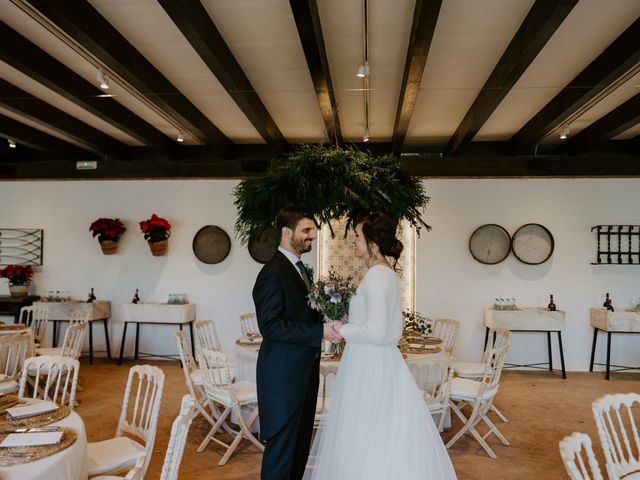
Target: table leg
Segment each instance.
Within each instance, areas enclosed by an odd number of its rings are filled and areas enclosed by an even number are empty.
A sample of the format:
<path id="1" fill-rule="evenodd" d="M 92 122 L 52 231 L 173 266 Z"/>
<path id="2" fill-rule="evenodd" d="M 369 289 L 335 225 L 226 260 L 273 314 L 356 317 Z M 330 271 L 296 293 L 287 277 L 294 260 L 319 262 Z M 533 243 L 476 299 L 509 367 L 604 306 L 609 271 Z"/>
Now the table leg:
<path id="1" fill-rule="evenodd" d="M 105 337 L 106 346 L 108 357 L 108 359 L 111 359 L 110 343 L 107 325 L 107 319 L 105 318 L 104 317 L 103 322 Z"/>
<path id="2" fill-rule="evenodd" d="M 606 370 L 605 379 L 609 381 L 610 375 L 610 362 L 611 340 L 611 332 L 607 332 L 607 344 L 606 365 Z"/>
<path id="3" fill-rule="evenodd" d="M 140 323 L 136 323 L 136 327 L 135 346 L 135 354 L 134 356 L 135 360 L 138 360 L 138 351 L 139 339 L 139 335 Z"/>
<path id="4" fill-rule="evenodd" d="M 553 371 L 553 362 L 552 358 L 551 341 L 551 332 L 547 331 L 548 354 L 549 364 L 549 371 Z"/>
<path id="5" fill-rule="evenodd" d="M 190 331 L 191 347 L 192 351 L 191 352 L 193 357 L 195 357 L 195 348 L 194 339 L 193 326 L 193 322 L 192 320 L 189 324 Z"/>
<path id="6" fill-rule="evenodd" d="M 484 342 L 483 351 L 486 350 L 487 345 L 488 341 L 489 329 L 488 327 L 485 327 L 485 337 Z"/>
<path id="7" fill-rule="evenodd" d="M 596 345 L 597 341 L 598 329 L 594 327 L 594 332 L 592 346 L 590 362 L 590 367 L 588 371 L 593 372 L 594 363 L 595 357 Z"/>
<path id="8" fill-rule="evenodd" d="M 561 333 L 560 331 L 557 332 L 558 336 L 558 340 L 559 346 L 560 356 L 562 371 L 562 378 L 566 380 L 566 374 L 564 358 L 563 351 L 563 347 Z"/>
<path id="9" fill-rule="evenodd" d="M 57 345 L 57 321 L 53 321 L 53 340 L 52 347 L 54 347 L 54 349 Z"/>
<path id="10" fill-rule="evenodd" d="M 121 365 L 122 364 L 123 352 L 125 344 L 128 322 L 124 322 L 124 326 L 121 343 L 121 347 L 120 351 L 119 360 L 118 364 Z"/>
<path id="11" fill-rule="evenodd" d="M 93 323 L 91 320 L 89 323 L 89 358 L 90 364 L 93 364 Z"/>

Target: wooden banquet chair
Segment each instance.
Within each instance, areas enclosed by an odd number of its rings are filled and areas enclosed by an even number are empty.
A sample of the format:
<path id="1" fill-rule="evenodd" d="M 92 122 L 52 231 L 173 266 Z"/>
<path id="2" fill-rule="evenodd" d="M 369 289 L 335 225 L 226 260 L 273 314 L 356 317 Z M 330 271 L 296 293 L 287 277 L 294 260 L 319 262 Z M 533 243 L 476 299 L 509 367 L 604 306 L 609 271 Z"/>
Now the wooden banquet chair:
<path id="1" fill-rule="evenodd" d="M 488 359 L 489 354 L 494 348 L 498 348 L 510 341 L 511 331 L 504 329 L 489 329 L 487 339 L 487 344 L 485 348 L 481 362 L 454 362 L 453 366 L 455 374 L 459 377 L 464 378 L 481 378 L 484 373 L 485 365 Z M 509 423 L 508 419 L 496 406 L 493 402 L 490 409 L 504 422 Z"/>
<path id="2" fill-rule="evenodd" d="M 20 333 L 0 334 L 0 394 L 13 393 L 19 390 L 19 380 L 27 354 L 31 340 L 29 336 L 25 331 Z"/>
<path id="3" fill-rule="evenodd" d="M 488 417 L 487 414 L 499 387 L 499 381 L 505 357 L 509 347 L 508 343 L 490 351 L 483 376 L 480 380 L 475 380 L 457 377 L 451 381 L 450 407 L 463 423 L 462 427 L 449 441 L 446 445 L 448 449 L 459 440 L 464 434 L 470 434 L 476 439 L 491 458 L 498 458 L 485 440 L 490 434 L 495 434 L 503 444 L 508 446 L 509 442 Z M 480 435 L 476 428 L 481 421 L 485 423 L 489 430 L 484 436 Z M 472 410 L 468 418 L 462 413 L 462 407 L 469 404 Z"/>
<path id="4" fill-rule="evenodd" d="M 36 347 L 43 346 L 46 336 L 49 317 L 49 312 L 48 308 L 36 308 L 33 306 L 21 307 L 19 318 L 19 323 L 28 325 L 31 329 Z"/>
<path id="5" fill-rule="evenodd" d="M 241 335 L 246 337 L 255 336 L 261 336 L 258 326 L 257 321 L 257 317 L 255 312 L 251 312 L 249 313 L 241 314 L 239 318 L 240 318 Z"/>
<path id="6" fill-rule="evenodd" d="M 65 335 L 62 343 L 60 347 L 36 348 L 36 355 L 58 355 L 78 359 L 80 358 L 84 341 L 88 327 L 88 323 L 80 321 L 70 325 L 65 332 Z"/>
<path id="7" fill-rule="evenodd" d="M 444 423 L 450 408 L 449 401 L 451 382 L 453 378 L 452 359 L 450 356 L 440 357 L 436 356 L 427 358 L 421 361 L 418 367 L 419 372 L 414 371 L 415 369 L 411 367 L 410 368 L 418 386 L 422 392 L 423 397 L 432 416 L 439 415 L 437 426 L 439 431 L 443 431 Z"/>
<path id="8" fill-rule="evenodd" d="M 141 471 L 142 477 L 146 473 L 152 454 L 157 428 L 158 416 L 164 388 L 165 378 L 164 372 L 158 367 L 147 365 L 136 365 L 130 369 L 115 437 L 101 441 L 89 443 L 87 451 L 88 459 L 88 471 L 89 477 L 105 474 L 115 474 L 129 469 L 135 465 L 140 455 L 144 453 L 146 458 Z"/>
<path id="9" fill-rule="evenodd" d="M 640 436 L 638 432 L 640 423 L 633 413 L 640 414 L 640 394 L 634 393 L 626 394 L 610 394 L 595 400 L 592 404 L 592 409 L 601 445 L 604 452 L 606 470 L 610 480 L 616 480 L 620 479 L 631 480 L 640 479 Z"/>
<path id="10" fill-rule="evenodd" d="M 183 397 L 179 414 L 174 421 L 172 425 L 170 437 L 166 452 L 163 466 L 159 480 L 177 480 L 179 469 L 184 451 L 189 427 L 194 417 L 196 400 L 188 394 Z M 143 477 L 143 467 L 147 457 L 146 453 L 142 453 L 138 458 L 136 465 L 128 471 L 124 479 L 129 480 L 141 480 Z M 101 476 L 97 477 L 93 477 L 92 480 L 122 480 L 123 477 L 113 476 Z"/>
<path id="11" fill-rule="evenodd" d="M 27 383 L 31 384 L 33 391 L 31 398 L 49 400 L 60 405 L 66 404 L 72 411 L 76 403 L 75 396 L 80 365 L 78 360 L 69 357 L 45 355 L 26 359 L 22 372 L 18 396 L 25 399 L 28 395 L 27 390 Z"/>
<path id="12" fill-rule="evenodd" d="M 201 348 L 219 351 L 223 351 L 222 350 L 214 320 L 199 320 L 194 323 L 194 328 L 195 344 Z"/>
<path id="13" fill-rule="evenodd" d="M 218 465 L 224 465 L 228 460 L 239 444 L 242 439 L 248 439 L 263 452 L 264 446 L 255 437 L 250 430 L 258 415 L 257 396 L 257 391 L 255 382 L 244 381 L 229 383 L 230 375 L 225 353 L 206 349 L 200 349 L 199 355 L 201 360 L 201 367 L 203 371 L 204 390 L 208 400 L 223 406 L 224 410 L 197 450 L 198 452 L 202 452 L 212 440 L 227 449 L 226 450 Z M 214 436 L 232 413 L 235 417 L 235 421 L 239 424 L 240 429 L 234 437 L 232 443 L 228 445 Z M 243 411 L 248 414 L 248 420 L 244 420 Z"/>
<path id="14" fill-rule="evenodd" d="M 454 356 L 458 333 L 459 331 L 459 321 L 451 319 L 434 319 L 432 326 L 433 330 L 431 335 L 441 339 L 443 342 L 441 348 L 452 356 Z"/>
<path id="15" fill-rule="evenodd" d="M 599 466 L 593 452 L 591 438 L 587 435 L 580 432 L 575 432 L 568 436 L 564 437 L 559 443 L 560 454 L 565 468 L 571 480 L 603 480 Z M 583 456 L 586 456 L 587 462 L 586 466 Z"/>

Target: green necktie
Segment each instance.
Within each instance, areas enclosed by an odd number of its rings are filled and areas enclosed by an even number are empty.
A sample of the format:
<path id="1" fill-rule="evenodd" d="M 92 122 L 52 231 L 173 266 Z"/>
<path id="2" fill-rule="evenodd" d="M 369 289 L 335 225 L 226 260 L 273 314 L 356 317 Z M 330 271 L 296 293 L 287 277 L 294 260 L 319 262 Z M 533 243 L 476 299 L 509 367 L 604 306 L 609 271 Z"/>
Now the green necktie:
<path id="1" fill-rule="evenodd" d="M 307 288 L 307 290 L 310 290 L 310 282 L 308 276 L 307 271 L 302 261 L 300 259 L 296 264 L 296 265 L 299 270 L 301 274 L 302 279 L 304 282 Z"/>

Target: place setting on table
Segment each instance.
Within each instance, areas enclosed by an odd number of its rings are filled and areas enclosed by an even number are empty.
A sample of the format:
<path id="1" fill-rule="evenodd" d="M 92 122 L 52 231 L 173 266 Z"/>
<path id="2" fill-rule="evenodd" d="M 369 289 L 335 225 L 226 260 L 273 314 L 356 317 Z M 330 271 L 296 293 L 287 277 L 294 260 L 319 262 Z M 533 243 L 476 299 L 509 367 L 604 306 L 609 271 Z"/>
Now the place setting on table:
<path id="1" fill-rule="evenodd" d="M 60 426 L 52 425 L 68 416 L 71 412 L 67 406 L 58 406 L 54 402 L 39 400 L 20 398 L 13 394 L 0 395 L 0 467 L 7 467 L 37 460 L 50 456 L 67 448 L 76 441 L 77 435 L 74 430 Z"/>

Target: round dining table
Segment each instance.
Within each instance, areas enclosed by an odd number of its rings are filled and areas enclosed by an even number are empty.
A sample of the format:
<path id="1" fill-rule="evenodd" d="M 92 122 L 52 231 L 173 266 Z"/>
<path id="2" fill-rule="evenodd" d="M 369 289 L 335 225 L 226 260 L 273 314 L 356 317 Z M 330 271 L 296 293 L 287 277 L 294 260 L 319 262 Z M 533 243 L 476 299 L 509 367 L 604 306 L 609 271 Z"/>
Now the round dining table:
<path id="1" fill-rule="evenodd" d="M 76 412 L 71 411 L 69 415 L 51 425 L 72 429 L 77 435 L 75 442 L 65 449 L 50 456 L 41 459 L 6 467 L 0 467 L 0 480 L 86 480 L 88 476 L 87 451 L 87 438 L 83 420 Z M 34 403 L 39 400 L 29 399 L 29 403 Z M 2 455 L 2 448 L 0 448 L 0 455 Z"/>

